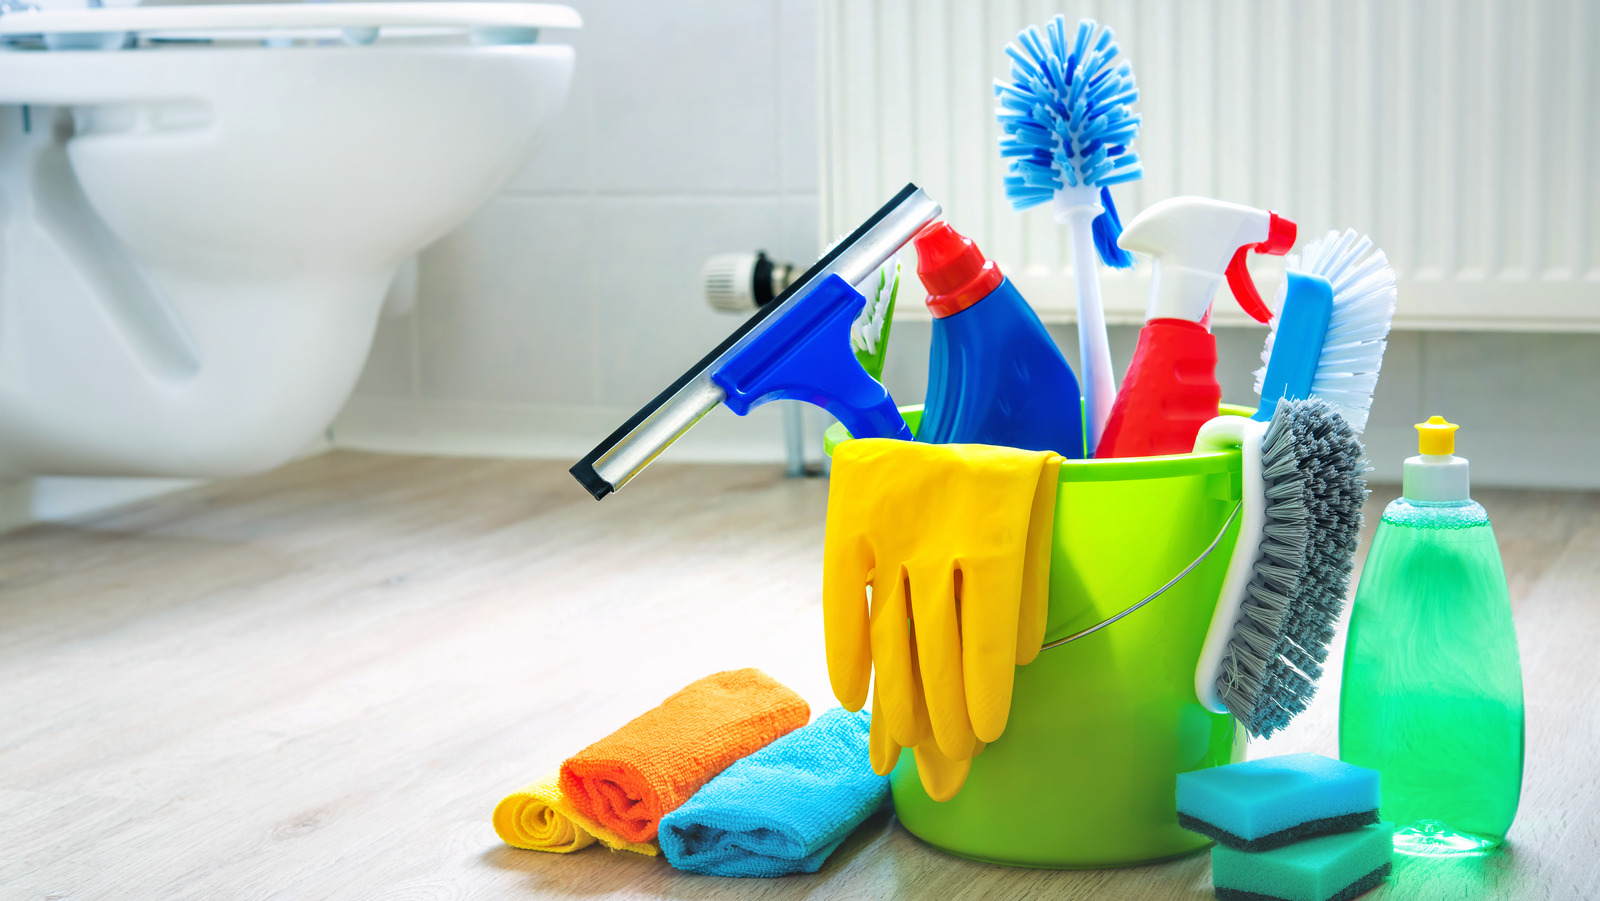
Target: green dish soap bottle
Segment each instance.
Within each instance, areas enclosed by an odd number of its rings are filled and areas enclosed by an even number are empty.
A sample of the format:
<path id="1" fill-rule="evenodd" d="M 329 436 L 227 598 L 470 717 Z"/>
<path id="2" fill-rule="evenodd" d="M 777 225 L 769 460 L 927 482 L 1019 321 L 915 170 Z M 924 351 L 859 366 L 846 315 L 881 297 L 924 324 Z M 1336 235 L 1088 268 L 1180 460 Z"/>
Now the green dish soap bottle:
<path id="1" fill-rule="evenodd" d="M 1420 455 L 1404 461 L 1403 496 L 1388 505 L 1377 528 L 1354 599 L 1342 677 L 1339 732 L 1340 758 L 1381 772 L 1381 817 L 1396 823 L 1395 848 L 1400 852 L 1431 856 L 1484 853 L 1502 843 L 1518 808 L 1524 756 L 1524 708 L 1520 662 L 1503 566 L 1487 511 L 1469 496 L 1468 460 L 1454 455 L 1454 426 L 1436 415 L 1420 426 Z"/>

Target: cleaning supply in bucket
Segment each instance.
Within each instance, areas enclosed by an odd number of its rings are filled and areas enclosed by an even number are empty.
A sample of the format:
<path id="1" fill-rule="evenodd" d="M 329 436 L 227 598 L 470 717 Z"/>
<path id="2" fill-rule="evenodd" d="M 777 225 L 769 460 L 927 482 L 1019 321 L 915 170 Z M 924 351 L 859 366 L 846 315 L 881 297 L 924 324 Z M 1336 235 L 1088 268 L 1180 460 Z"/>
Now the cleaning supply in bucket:
<path id="1" fill-rule="evenodd" d="M 912 437 L 887 389 L 860 367 L 851 350 L 851 326 L 866 307 L 866 299 L 838 275 L 829 275 L 811 292 L 795 300 L 784 316 L 732 354 L 710 377 L 724 392 L 723 404 L 741 417 L 754 407 L 777 399 L 793 399 L 816 405 L 830 412 L 856 434 L 908 440 Z"/>
<path id="2" fill-rule="evenodd" d="M 1146 320 L 1095 456 L 1102 458 L 1188 453 L 1202 424 L 1216 415 L 1222 394 L 1215 373 L 1217 359 L 1216 344 L 1209 327 L 1213 297 L 1225 277 L 1243 309 L 1259 322 L 1269 321 L 1270 312 L 1258 294 L 1245 264 L 1248 252 L 1284 254 L 1293 246 L 1296 224 L 1272 212 L 1206 198 L 1177 196 L 1150 206 L 1129 223 L 1119 242 L 1124 249 L 1153 256 L 1154 265 Z"/>
<path id="3" fill-rule="evenodd" d="M 1369 237 L 1348 231 L 1331 231 L 1285 259 L 1283 294 L 1278 312 L 1273 316 L 1262 355 L 1263 367 L 1257 370 L 1255 388 L 1262 400 L 1254 419 L 1269 421 L 1280 397 L 1296 399 L 1315 395 L 1330 403 L 1359 435 L 1365 428 L 1396 305 L 1396 280 L 1383 251 L 1376 249 Z"/>
<path id="4" fill-rule="evenodd" d="M 1130 147 L 1142 121 L 1130 108 L 1139 96 L 1131 68 L 1110 30 L 1091 19 L 1081 19 L 1069 43 L 1066 18 L 1057 14 L 1042 33 L 1036 25 L 1022 31 L 1006 51 L 1011 60 L 1011 82 L 996 80 L 1001 157 L 1010 160 L 1004 190 L 1014 210 L 1021 211 L 1052 200 L 1055 221 L 1071 226 L 1087 456 L 1092 456 L 1101 438 L 1116 392 L 1101 297 L 1097 261 L 1116 268 L 1130 268 L 1135 260 L 1116 244 L 1121 228 L 1109 187 L 1143 177 L 1138 155 Z"/>
<path id="5" fill-rule="evenodd" d="M 1362 520 L 1361 509 L 1367 495 L 1364 450 L 1352 427 L 1324 400 L 1314 397 L 1301 400 L 1280 399 L 1268 424 L 1238 416 L 1219 416 L 1204 424 L 1194 442 L 1195 450 L 1241 447 L 1243 494 L 1239 532 L 1196 669 L 1195 690 L 1202 705 L 1216 713 L 1229 712 L 1252 734 L 1266 738 L 1304 710 L 1315 690 L 1349 583 Z"/>
<path id="6" fill-rule="evenodd" d="M 883 265 L 865 284 L 868 296 L 867 303 L 851 327 L 851 346 L 862 369 L 875 380 L 881 380 L 895 307 L 903 273 L 903 265 L 897 254 Z"/>
<path id="7" fill-rule="evenodd" d="M 940 212 L 940 206 L 913 184 L 907 185 L 848 236 L 831 247 L 778 298 L 754 311 L 732 334 L 572 466 L 569 473 L 598 501 L 622 487 L 729 395 L 716 376 L 737 358 L 744 358 L 744 375 L 755 381 L 737 380 L 748 405 L 758 404 L 768 391 L 763 379 L 802 345 L 765 347 L 761 361 L 744 357 L 752 345 L 805 305 L 800 302 L 832 275 L 839 275 L 848 286 L 865 280 Z M 861 434 L 896 433 L 904 425 L 876 402 L 875 381 L 854 363 L 834 368 L 835 350 L 831 340 L 809 335 L 822 343 L 807 349 L 823 357 L 824 368 L 812 373 L 790 371 L 797 381 L 786 386 L 790 391 L 815 379 L 825 379 L 821 398 L 830 390 L 843 388 L 849 396 L 838 398 L 842 410 L 883 411 L 873 423 L 864 424 Z M 839 328 L 836 308 L 821 316 L 813 307 L 807 323 L 786 325 L 786 333 L 798 342 L 808 338 L 809 327 L 833 331 Z M 848 327 L 860 306 L 844 321 L 843 347 L 836 351 L 848 360 Z M 835 303 L 846 300 L 835 290 Z"/>
<path id="8" fill-rule="evenodd" d="M 1392 871 L 1392 824 L 1382 822 L 1353 831 L 1317 837 L 1270 851 L 1250 852 L 1219 845 L 1213 849 L 1211 857 L 1212 880 L 1216 896 L 1224 901 L 1348 901 L 1382 884 Z"/>
<path id="9" fill-rule="evenodd" d="M 1176 797 L 1179 825 L 1242 851 L 1266 851 L 1317 835 L 1347 831 L 1378 822 L 1379 776 L 1376 771 L 1314 754 L 1302 753 L 1267 758 L 1178 774 Z"/>
<path id="10" fill-rule="evenodd" d="M 659 821 L 729 765 L 808 723 L 810 708 L 799 695 L 756 668 L 717 673 L 698 680 L 562 763 L 559 788 L 577 811 L 632 843 L 650 842 L 656 839 Z"/>
<path id="11" fill-rule="evenodd" d="M 1382 772 L 1382 812 L 1397 825 L 1396 848 L 1404 852 L 1434 855 L 1481 852 L 1502 842 L 1519 805 L 1524 755 L 1524 701 L 1519 655 L 1505 573 L 1487 511 L 1470 497 L 1469 462 L 1453 452 L 1456 426 L 1437 416 L 1418 426 L 1420 454 L 1404 461 L 1402 496 L 1387 506 L 1375 534 L 1355 596 L 1345 654 L 1339 722 L 1340 757 Z"/>
<path id="12" fill-rule="evenodd" d="M 509 794 L 497 804 L 492 819 L 497 834 L 507 844 L 520 849 L 569 854 L 599 842 L 614 850 L 625 850 L 650 856 L 657 856 L 661 851 L 655 844 L 647 842 L 630 842 L 579 812 L 561 790 L 559 782 L 560 769 L 554 769 L 530 785 Z"/>
<path id="13" fill-rule="evenodd" d="M 1053 452 L 1074 460 L 1085 455 L 1078 381 L 1034 311 L 992 261 L 987 260 L 975 244 L 941 221 L 924 229 L 913 241 L 918 257 L 918 273 L 929 294 L 926 302 L 933 319 L 928 388 L 917 441 L 936 444 L 985 444 Z M 858 438 L 875 436 L 849 429 Z"/>
<path id="14" fill-rule="evenodd" d="M 957 795 L 938 801 L 927 792 L 917 754 L 901 754 L 890 779 L 896 819 L 916 838 L 954 854 L 999 864 L 1053 868 L 1102 868 L 1166 860 L 1204 849 L 1210 841 L 1175 824 L 1174 773 L 1239 760 L 1246 736 L 1230 716 L 1208 712 L 1194 702 L 1195 649 L 1206 631 L 1236 535 L 1241 455 L 1234 451 L 1106 461 L 1063 461 L 1059 466 L 1051 534 L 1046 639 L 1058 640 L 1119 613 L 1168 579 L 1171 583 L 1150 610 L 1127 617 L 1070 645 L 1044 650 L 1027 666 L 1017 667 L 1005 734 L 970 762 L 969 777 Z M 825 446 L 830 454 L 853 441 L 837 423 L 826 431 Z M 914 432 L 920 424 L 917 409 L 902 411 Z M 1249 410 L 1229 407 L 1226 412 L 1248 416 Z"/>
<path id="15" fill-rule="evenodd" d="M 680 870 L 718 876 L 763 877 L 816 872 L 846 837 L 888 799 L 888 779 L 873 772 L 867 760 L 868 714 L 833 708 L 812 722 L 731 765 L 660 822 L 659 840 L 669 864 Z"/>
<path id="16" fill-rule="evenodd" d="M 886 775 L 893 769 L 902 748 L 913 748 L 924 788 L 937 801 L 953 797 L 964 782 L 973 756 L 1003 733 L 1009 715 L 1015 670 L 1038 655 L 1047 619 L 1051 545 L 1060 457 L 1053 453 L 983 445 L 935 445 L 857 438 L 834 449 L 825 538 L 823 601 L 828 670 L 834 693 L 847 710 L 861 710 L 872 685 L 873 707 L 869 748 L 874 771 Z"/>

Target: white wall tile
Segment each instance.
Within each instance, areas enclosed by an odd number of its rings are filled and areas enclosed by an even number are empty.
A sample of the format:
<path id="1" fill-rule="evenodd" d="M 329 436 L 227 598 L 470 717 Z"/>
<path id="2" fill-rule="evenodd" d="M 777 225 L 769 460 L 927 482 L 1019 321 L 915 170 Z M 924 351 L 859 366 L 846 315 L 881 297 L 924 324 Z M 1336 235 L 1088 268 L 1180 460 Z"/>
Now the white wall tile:
<path id="1" fill-rule="evenodd" d="M 1422 347 L 1425 337 L 1424 333 L 1408 331 L 1391 333 L 1384 356 L 1380 380 L 1374 395 L 1371 420 L 1375 424 L 1403 423 L 1408 429 L 1422 410 L 1424 365 Z"/>
<path id="2" fill-rule="evenodd" d="M 892 327 L 884 364 L 883 383 L 900 406 L 924 403 L 927 391 L 927 364 L 932 331 L 932 323 L 924 321 L 904 321 L 897 318 Z M 911 283 L 912 293 L 908 296 L 903 293 L 897 301 L 897 311 L 902 306 L 921 302 L 921 287 L 914 277 Z"/>
<path id="3" fill-rule="evenodd" d="M 592 50 L 580 62 L 593 80 L 595 106 L 593 156 L 598 191 L 614 193 L 771 192 L 778 190 L 777 134 L 777 62 L 774 52 L 776 0 L 676 0 L 670 2 L 604 2 L 583 5 Z"/>
<path id="4" fill-rule="evenodd" d="M 1401 464 L 1406 457 L 1416 453 L 1416 435 L 1414 424 L 1422 419 L 1424 367 L 1422 355 L 1423 333 L 1411 331 L 1391 333 L 1367 428 L 1363 437 L 1369 459 L 1374 468 L 1373 480 L 1398 481 L 1401 477 Z"/>
<path id="5" fill-rule="evenodd" d="M 738 320 L 709 310 L 701 295 L 699 272 L 706 256 L 716 252 L 766 249 L 776 257 L 807 265 L 818 255 L 816 54 L 817 0 L 692 0 L 662 4 L 643 0 L 599 0 L 579 4 L 586 28 L 568 39 L 579 53 L 571 95 L 537 155 L 494 204 L 425 254 L 412 360 L 408 344 L 410 322 L 386 323 L 357 395 L 373 410 L 420 383 L 410 416 L 391 410 L 363 426 L 369 433 L 426 421 L 445 429 L 459 418 L 471 432 L 472 411 L 491 410 L 510 423 L 518 410 L 631 408 L 647 400 L 728 334 Z M 735 433 L 758 445 L 775 441 L 772 422 L 729 422 L 722 433 L 708 423 L 707 435 L 725 443 Z M 458 448 L 475 440 L 466 435 L 440 436 L 440 446 Z M 508 446 L 488 432 L 485 446 Z"/>
<path id="6" fill-rule="evenodd" d="M 711 309 L 703 298 L 700 276 L 704 259 L 713 253 L 775 247 L 783 236 L 777 199 L 601 199 L 595 206 L 595 238 L 598 250 L 594 291 L 601 320 L 599 350 L 602 402 L 634 407 L 650 399 L 734 330 L 739 320 Z"/>
<path id="7" fill-rule="evenodd" d="M 1254 372 L 1261 364 L 1260 356 L 1267 334 L 1266 326 L 1216 328 L 1218 360 L 1217 376 L 1225 402 L 1249 406 L 1258 404 L 1259 398 L 1254 389 Z"/>
<path id="8" fill-rule="evenodd" d="M 760 249 L 806 267 L 818 256 L 817 0 L 600 0 L 579 4 L 587 28 L 571 39 L 579 54 L 572 95 L 540 152 L 498 201 L 424 255 L 418 318 L 384 319 L 357 394 L 368 399 L 409 398 L 418 383 L 435 421 L 447 421 L 438 405 L 487 405 L 512 422 L 544 420 L 517 414 L 551 405 L 613 413 L 645 402 L 729 333 L 736 320 L 708 309 L 700 293 L 699 269 L 709 253 Z M 1436 411 L 1463 423 L 1461 447 L 1473 460 L 1476 484 L 1600 485 L 1590 461 L 1600 430 L 1600 336 L 1396 332 L 1392 337 L 1366 438 L 1378 479 L 1398 479 L 1400 461 L 1415 450 L 1413 423 Z M 884 380 L 900 403 L 920 403 L 925 395 L 930 323 L 901 320 L 895 327 Z M 1264 330 L 1258 328 L 1219 328 L 1219 377 L 1227 400 L 1249 403 Z M 705 441 L 772 443 L 775 416 L 752 421 L 707 422 Z M 1139 329 L 1125 326 L 1109 329 L 1114 364 L 1120 375 L 1130 359 Z M 1076 332 L 1071 325 L 1049 327 L 1064 354 L 1077 369 Z M 913 273 L 901 308 L 913 311 L 923 298 Z M 915 254 L 908 249 L 903 260 L 914 274 Z"/>
<path id="9" fill-rule="evenodd" d="M 513 192 L 583 193 L 594 187 L 594 86 L 596 75 L 591 49 L 604 37 L 597 37 L 590 27 L 576 32 L 552 34 L 553 39 L 575 47 L 576 61 L 571 88 L 563 108 L 552 120 L 534 157 L 513 180 L 506 190 Z"/>
<path id="10" fill-rule="evenodd" d="M 1440 332 L 1421 335 L 1425 368 L 1419 417 L 1437 413 L 1462 426 L 1457 435 L 1458 452 L 1472 460 L 1476 481 L 1546 485 L 1573 484 L 1588 477 L 1590 483 L 1600 437 L 1600 336 Z"/>
<path id="11" fill-rule="evenodd" d="M 778 146 L 781 187 L 787 194 L 796 192 L 815 195 L 818 190 L 818 167 L 820 155 L 820 116 L 817 66 L 819 57 L 818 31 L 820 8 L 819 0 L 779 0 L 776 45 L 778 65 Z"/>
<path id="12" fill-rule="evenodd" d="M 821 251 L 818 226 L 820 219 L 819 204 L 815 193 L 807 196 L 796 197 L 787 196 L 782 199 L 782 236 L 777 245 L 770 250 L 778 259 L 798 265 L 803 269 L 807 268 L 819 258 Z"/>
<path id="13" fill-rule="evenodd" d="M 1423 386 L 1423 410 L 1442 413 L 1449 418 L 1453 409 L 1477 409 L 1502 428 L 1532 435 L 1595 435 L 1600 425 L 1600 336 L 1439 332 L 1421 335 L 1429 373 Z M 1488 421 L 1463 426 L 1489 425 Z"/>
<path id="14" fill-rule="evenodd" d="M 356 394 L 372 397 L 410 397 L 415 394 L 416 380 L 416 360 L 413 329 L 415 312 L 404 316 L 384 316 L 380 318 L 372 349 L 369 354 L 367 363 L 355 389 Z"/>
<path id="15" fill-rule="evenodd" d="M 479 401 L 566 404 L 594 403 L 597 399 L 597 363 L 594 341 L 596 316 L 591 293 L 591 264 L 597 252 L 590 203 L 584 199 L 507 196 L 492 203 L 460 229 L 424 253 L 421 262 L 420 340 L 423 397 Z"/>

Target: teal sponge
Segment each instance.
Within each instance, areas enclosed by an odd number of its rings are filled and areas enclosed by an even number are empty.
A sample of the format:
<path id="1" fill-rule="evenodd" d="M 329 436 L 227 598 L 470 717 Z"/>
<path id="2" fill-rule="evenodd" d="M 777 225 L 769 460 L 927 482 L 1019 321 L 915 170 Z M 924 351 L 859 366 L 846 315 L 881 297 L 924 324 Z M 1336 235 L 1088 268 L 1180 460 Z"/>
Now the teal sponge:
<path id="1" fill-rule="evenodd" d="M 1288 846 L 1264 852 L 1247 852 L 1219 845 L 1212 850 L 1212 877 L 1216 896 L 1224 901 L 1348 901 L 1385 881 L 1392 867 L 1393 824 L 1381 823 L 1350 832 L 1316 837 Z"/>
<path id="2" fill-rule="evenodd" d="M 1181 774 L 1177 778 L 1177 806 L 1179 825 L 1233 848 L 1249 851 L 1270 850 L 1309 836 L 1350 830 L 1378 822 L 1379 775 L 1376 771 L 1309 753 L 1273 757 Z"/>

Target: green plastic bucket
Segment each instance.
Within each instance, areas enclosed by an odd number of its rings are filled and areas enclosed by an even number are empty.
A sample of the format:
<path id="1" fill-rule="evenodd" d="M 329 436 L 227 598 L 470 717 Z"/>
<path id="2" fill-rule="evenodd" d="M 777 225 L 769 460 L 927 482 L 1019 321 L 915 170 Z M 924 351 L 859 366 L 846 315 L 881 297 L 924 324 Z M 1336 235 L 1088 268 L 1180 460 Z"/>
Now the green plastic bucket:
<path id="1" fill-rule="evenodd" d="M 998 864 L 1053 868 L 1095 868 L 1141 864 L 1188 854 L 1209 845 L 1208 839 L 1178 827 L 1174 799 L 1176 774 L 1242 760 L 1245 740 L 1230 716 L 1209 713 L 1197 700 L 1193 686 L 1195 668 L 1238 530 L 1234 521 L 1211 553 L 1165 593 L 1138 611 L 1088 636 L 1042 652 L 1032 664 L 1017 668 L 1009 722 L 1003 735 L 974 759 L 963 790 L 948 802 L 934 802 L 922 789 L 912 754 L 904 753 L 890 780 L 898 819 L 916 837 L 951 854 Z M 1051 570 L 1047 644 L 1108 619 L 1158 589 L 1200 557 L 1223 529 L 1241 496 L 1240 453 L 1232 451 L 1159 457 L 1065 461 L 1060 470 Z M 827 451 L 850 436 L 836 423 L 825 436 Z M 921 408 L 907 408 L 906 420 L 915 431 Z M 1251 410 L 1225 406 L 1223 412 L 1249 416 Z"/>

